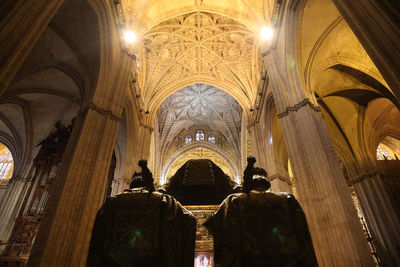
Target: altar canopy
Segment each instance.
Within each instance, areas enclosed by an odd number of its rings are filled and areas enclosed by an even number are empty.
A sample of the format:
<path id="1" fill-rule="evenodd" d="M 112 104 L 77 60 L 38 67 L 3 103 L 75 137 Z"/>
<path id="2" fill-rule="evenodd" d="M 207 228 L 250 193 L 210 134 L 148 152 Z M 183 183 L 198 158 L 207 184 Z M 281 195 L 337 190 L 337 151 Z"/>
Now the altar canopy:
<path id="1" fill-rule="evenodd" d="M 318 266 L 304 214 L 298 202 L 292 195 L 285 193 L 274 193 L 270 191 L 258 191 L 252 190 L 249 194 L 239 193 L 230 195 L 223 201 L 215 214 L 204 224 L 214 236 L 214 258 L 216 266 L 227 267 L 285 266 L 305 266 L 309 267 Z"/>
<path id="2" fill-rule="evenodd" d="M 118 266 L 161 267 L 193 267 L 194 255 L 196 219 L 172 197 L 158 192 L 150 192 L 143 188 L 137 188 L 108 199 L 98 213 L 95 221 L 88 258 L 87 266 L 93 267 Z"/>

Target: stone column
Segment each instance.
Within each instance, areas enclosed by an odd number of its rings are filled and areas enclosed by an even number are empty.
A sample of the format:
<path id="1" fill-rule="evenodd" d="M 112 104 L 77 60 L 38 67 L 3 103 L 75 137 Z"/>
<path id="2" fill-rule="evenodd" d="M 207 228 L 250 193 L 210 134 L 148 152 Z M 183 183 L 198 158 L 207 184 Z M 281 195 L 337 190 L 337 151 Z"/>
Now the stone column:
<path id="1" fill-rule="evenodd" d="M 112 189 L 111 196 L 113 196 L 121 193 L 126 189 L 129 187 L 130 179 L 131 178 L 120 177 L 115 179 L 114 180 L 112 184 Z"/>
<path id="2" fill-rule="evenodd" d="M 103 202 L 107 181 L 107 176 L 114 145 L 127 89 L 127 84 L 132 61 L 128 55 L 124 54 L 120 57 L 119 66 L 101 73 L 106 76 L 108 72 L 111 77 L 100 77 L 94 97 L 86 111 L 77 119 L 56 180 L 52 197 L 49 201 L 49 208 L 41 223 L 29 261 L 27 266 L 86 266 L 86 261 L 93 224 L 98 210 Z M 109 84 L 102 84 L 101 81 L 110 82 Z"/>
<path id="3" fill-rule="evenodd" d="M 0 14 L 0 96 L 3 94 L 8 86 L 12 81 L 19 68 L 22 64 L 48 24 L 63 2 L 63 0 L 28 0 L 14 0 L 8 1 L 10 4 L 2 3 Z"/>
<path id="4" fill-rule="evenodd" d="M 125 189 L 129 189 L 129 185 L 131 181 L 132 176 L 135 171 L 140 173 L 140 168 L 138 165 L 138 161 L 142 159 L 147 160 L 149 159 L 150 148 L 151 142 L 151 135 L 153 128 L 147 125 L 142 124 L 138 126 L 138 128 L 134 134 L 133 140 L 128 140 L 128 145 L 133 146 L 132 157 L 131 159 L 127 160 L 126 173 L 128 178 L 122 183 L 120 189 L 122 193 Z M 151 170 L 154 176 L 155 175 L 154 170 Z M 157 181 L 156 177 L 153 178 Z"/>
<path id="5" fill-rule="evenodd" d="M 151 141 L 151 135 L 153 131 L 153 127 L 146 125 L 140 125 L 138 132 L 138 140 L 140 140 L 141 141 L 137 143 L 136 158 L 137 159 L 136 164 L 137 166 L 137 162 L 142 159 L 148 160 L 149 158 L 150 149 Z"/>
<path id="6" fill-rule="evenodd" d="M 271 190 L 275 192 L 285 192 L 292 193 L 292 183 L 290 180 L 289 176 L 286 174 L 275 173 L 271 175 L 270 174 L 268 178 L 271 184 Z"/>
<path id="7" fill-rule="evenodd" d="M 2 204 L 0 210 L 0 241 L 5 242 L 9 240 L 14 224 L 15 220 L 19 213 L 27 192 L 31 184 L 24 179 L 13 177 L 9 182 L 7 186 L 7 190 L 3 198 Z"/>
<path id="8" fill-rule="evenodd" d="M 287 192 L 291 193 L 292 189 L 290 179 L 288 174 L 284 168 L 278 164 L 273 151 L 273 146 L 268 141 L 268 133 L 267 129 L 262 129 L 259 123 L 254 123 L 248 127 L 251 148 L 252 154 L 257 158 L 256 166 L 263 168 L 267 171 L 269 180 L 271 184 L 271 190 L 275 192 Z"/>
<path id="9" fill-rule="evenodd" d="M 264 132 L 259 130 L 261 129 L 260 128 L 259 123 L 253 123 L 247 126 L 248 129 L 249 137 L 250 144 L 251 154 L 257 159 L 256 166 L 263 168 L 268 172 L 269 170 L 267 167 L 266 150 L 265 146 L 267 145 L 266 142 L 266 137 Z"/>
<path id="10" fill-rule="evenodd" d="M 339 162 L 320 112 L 308 104 L 300 106 L 298 110 L 280 114 L 280 119 L 284 134 L 289 156 L 291 160 L 298 197 L 306 213 L 318 260 L 321 266 L 373 266 L 372 259 L 353 204 L 340 168 Z"/>
<path id="11" fill-rule="evenodd" d="M 307 219 L 317 258 L 320 266 L 374 266 L 373 261 L 350 195 L 335 152 L 319 108 L 312 103 L 305 97 L 305 93 L 296 79 L 295 72 L 291 73 L 273 50 L 268 53 L 264 53 L 264 61 L 268 67 L 271 84 L 288 154 L 293 168 L 294 180 L 299 201 L 303 208 Z"/>
<path id="12" fill-rule="evenodd" d="M 400 58 L 400 27 L 399 23 L 400 11 L 400 5 L 394 1 L 370 0 L 333 0 L 334 3 L 373 61 L 384 78 L 394 93 L 398 101 L 400 101 L 400 61 L 395 59 Z"/>
<path id="13" fill-rule="evenodd" d="M 382 262 L 382 266 L 400 266 L 400 256 L 399 252 L 400 244 L 400 227 L 399 212 L 394 205 L 391 195 L 383 178 L 378 173 L 378 171 L 374 171 L 369 173 L 361 175 L 351 180 L 351 184 L 353 185 L 367 224 L 370 231 L 379 256 Z"/>

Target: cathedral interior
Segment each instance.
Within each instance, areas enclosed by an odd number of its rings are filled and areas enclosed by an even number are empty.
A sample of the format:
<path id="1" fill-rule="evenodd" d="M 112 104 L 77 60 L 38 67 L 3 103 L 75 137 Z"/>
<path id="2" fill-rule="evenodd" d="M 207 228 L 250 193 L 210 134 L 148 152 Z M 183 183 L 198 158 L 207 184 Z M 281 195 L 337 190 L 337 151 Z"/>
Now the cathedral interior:
<path id="1" fill-rule="evenodd" d="M 241 185 L 248 155 L 257 158 L 256 166 L 266 169 L 272 192 L 291 192 L 303 207 L 319 266 L 400 266 L 400 5 L 398 1 L 360 0 L 108 0 L 4 0 L 0 5 L 0 266 L 85 266 L 94 222 L 99 209 L 107 198 L 121 193 L 128 187 L 139 160 L 145 159 L 153 175 L 156 188 L 167 187 L 201 221 L 216 209 L 223 199 Z M 212 256 L 209 234 L 199 226 L 196 253 Z"/>

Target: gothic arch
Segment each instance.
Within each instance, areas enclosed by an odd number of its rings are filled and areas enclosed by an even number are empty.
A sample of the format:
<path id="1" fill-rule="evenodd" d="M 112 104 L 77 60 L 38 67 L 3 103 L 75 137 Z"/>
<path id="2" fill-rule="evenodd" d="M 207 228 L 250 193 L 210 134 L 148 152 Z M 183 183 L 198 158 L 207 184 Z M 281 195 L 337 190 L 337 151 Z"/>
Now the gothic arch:
<path id="1" fill-rule="evenodd" d="M 215 153 L 221 157 L 227 162 L 231 169 L 235 177 L 231 177 L 237 182 L 240 182 L 240 177 L 238 165 L 226 152 L 215 145 L 207 142 L 194 142 L 184 146 L 180 149 L 173 153 L 164 163 L 160 173 L 160 183 L 162 184 L 166 182 L 168 172 L 171 167 L 176 160 L 181 156 L 188 152 L 197 148 L 204 148 L 211 151 Z"/>
<path id="2" fill-rule="evenodd" d="M 156 1 L 136 1 L 132 3 L 128 1 L 121 1 L 126 20 L 127 25 L 137 28 L 138 31 L 145 32 L 161 22 L 186 13 L 200 10 L 206 12 L 210 12 L 223 15 L 237 20 L 256 33 L 262 25 L 271 18 L 273 12 L 276 7 L 274 0 L 260 1 L 236 0 L 220 1 L 216 2 L 198 1 L 186 2 L 188 1 L 176 1 L 172 2 L 168 0 L 158 0 Z M 140 16 L 136 15 L 143 13 L 144 15 Z"/>
<path id="3" fill-rule="evenodd" d="M 172 93 L 178 89 L 194 83 L 204 82 L 213 85 L 226 91 L 236 98 L 246 112 L 253 106 L 257 93 L 258 82 L 262 65 L 259 57 L 260 53 L 257 40 L 252 32 L 244 25 L 228 17 L 213 13 L 199 11 L 184 14 L 162 22 L 155 26 L 143 36 L 144 49 L 138 52 L 141 59 L 140 74 L 138 78 L 138 83 L 141 90 L 140 96 L 147 112 L 154 114 L 160 104 Z"/>

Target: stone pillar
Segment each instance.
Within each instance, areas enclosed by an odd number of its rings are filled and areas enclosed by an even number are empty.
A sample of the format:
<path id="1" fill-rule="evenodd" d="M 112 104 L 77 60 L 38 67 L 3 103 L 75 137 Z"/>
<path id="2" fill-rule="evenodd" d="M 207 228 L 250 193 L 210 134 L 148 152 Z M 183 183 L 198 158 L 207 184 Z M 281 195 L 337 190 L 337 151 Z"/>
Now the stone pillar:
<path id="1" fill-rule="evenodd" d="M 305 93 L 296 79 L 295 73 L 285 69 L 285 61 L 281 61 L 274 50 L 264 54 L 264 61 L 269 70 L 269 75 L 279 118 L 282 128 L 286 146 L 293 170 L 298 199 L 304 210 L 313 242 L 317 258 L 320 266 L 374 266 L 373 260 L 359 222 L 356 211 L 347 187 L 341 168 L 319 108 L 314 105 L 305 97 Z"/>
<path id="2" fill-rule="evenodd" d="M 262 129 L 259 123 L 252 123 L 248 128 L 251 148 L 252 154 L 256 157 L 257 161 L 255 165 L 259 167 L 263 168 L 267 171 L 269 180 L 271 184 L 271 190 L 275 192 L 287 192 L 291 193 L 292 189 L 290 180 L 289 176 L 284 168 L 278 164 L 273 151 L 273 146 L 268 141 L 268 133 L 267 129 Z"/>
<path id="3" fill-rule="evenodd" d="M 300 106 L 298 110 L 280 114 L 280 119 L 284 134 L 289 156 L 291 160 L 298 197 L 307 217 L 318 260 L 321 266 L 373 266 L 372 258 L 360 225 L 353 202 L 347 188 L 344 177 L 340 168 L 339 162 L 320 112 L 308 104 Z"/>
<path id="4" fill-rule="evenodd" d="M 370 0 L 333 0 L 334 3 L 373 61 L 393 92 L 398 101 L 400 101 L 400 60 L 394 60 L 400 58 L 400 27 L 399 23 L 400 11 L 400 5 L 394 1 Z"/>
<path id="5" fill-rule="evenodd" d="M 354 188 L 366 221 L 376 247 L 378 255 L 382 262 L 382 266 L 400 266 L 400 256 L 399 252 L 400 244 L 400 227 L 399 212 L 394 205 L 391 195 L 383 178 L 379 175 L 377 171 L 373 171 L 373 172 L 361 175 L 350 182 Z"/>
<path id="6" fill-rule="evenodd" d="M 123 175 L 126 179 L 121 188 L 122 191 L 129 188 L 129 184 L 132 176 L 135 171 L 139 172 L 140 168 L 138 165 L 138 161 L 142 159 L 149 160 L 149 156 L 151 143 L 151 138 L 153 130 L 152 124 L 151 122 L 150 115 L 140 111 L 138 105 L 133 105 L 137 99 L 135 96 L 130 95 L 130 100 L 125 112 L 126 116 L 127 124 L 127 133 L 126 154 L 126 158 L 124 171 L 124 175 Z M 149 168 L 155 176 L 154 170 L 150 169 L 151 165 Z M 157 181 L 156 176 L 154 181 Z"/>
<path id="7" fill-rule="evenodd" d="M 56 12 L 63 2 L 63 0 L 28 0 L 11 0 L 10 4 L 2 3 L 0 14 L 0 96 L 3 94 L 8 86 L 12 81 L 15 75 L 29 53 Z"/>
<path id="8" fill-rule="evenodd" d="M 0 210 L 0 241 L 5 242 L 9 240 L 14 224 L 15 220 L 19 213 L 27 192 L 31 184 L 24 179 L 13 177 L 9 182 L 7 186 L 7 190 L 3 198 L 2 204 Z"/>
<path id="9" fill-rule="evenodd" d="M 135 171 L 140 172 L 140 168 L 138 165 L 138 161 L 142 159 L 147 160 L 149 159 L 150 148 L 151 142 L 151 135 L 153 128 L 147 125 L 142 124 L 138 126 L 138 127 L 133 134 L 133 140 L 128 140 L 128 145 L 133 146 L 132 150 L 131 155 L 133 155 L 131 159 L 127 159 L 126 168 L 125 172 L 127 177 L 121 185 L 120 189 L 122 193 L 125 189 L 129 189 L 129 185 L 131 181 L 132 176 Z M 154 176 L 155 175 L 153 170 L 151 170 Z M 158 180 L 154 177 L 156 182 Z"/>
<path id="10" fill-rule="evenodd" d="M 77 119 L 56 180 L 52 197 L 49 201 L 49 208 L 42 221 L 29 259 L 28 266 L 86 266 L 86 260 L 94 221 L 98 210 L 103 202 L 106 188 L 108 171 L 115 142 L 126 94 L 128 78 L 132 63 L 131 57 L 126 54 L 121 55 L 118 65 L 113 69 L 104 70 L 103 75 L 108 73 L 111 77 L 100 77 L 94 97 L 87 110 Z M 101 82 L 110 82 L 105 84 Z"/>
<path id="11" fill-rule="evenodd" d="M 251 154 L 257 159 L 256 166 L 263 168 L 268 172 L 269 171 L 267 167 L 266 150 L 265 146 L 267 145 L 265 133 L 262 131 L 260 129 L 259 123 L 253 123 L 249 125 L 248 126 L 249 140 L 250 142 Z"/>
<path id="12" fill-rule="evenodd" d="M 292 183 L 288 175 L 284 175 L 277 173 L 271 175 L 270 174 L 268 178 L 271 184 L 271 191 L 276 192 L 285 192 L 292 193 Z"/>
<path id="13" fill-rule="evenodd" d="M 140 141 L 137 145 L 136 156 L 137 162 L 142 159 L 148 160 L 149 158 L 150 149 L 151 141 L 151 135 L 153 131 L 153 127 L 146 125 L 140 125 L 138 132 L 138 140 L 140 140 Z"/>
<path id="14" fill-rule="evenodd" d="M 129 188 L 130 180 L 130 178 L 121 177 L 114 179 L 114 181 L 112 183 L 112 189 L 111 196 L 113 196 L 122 193 L 124 190 L 125 189 Z"/>

